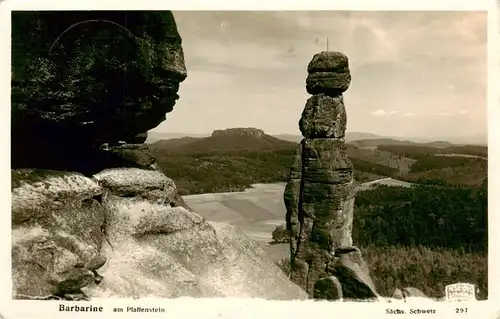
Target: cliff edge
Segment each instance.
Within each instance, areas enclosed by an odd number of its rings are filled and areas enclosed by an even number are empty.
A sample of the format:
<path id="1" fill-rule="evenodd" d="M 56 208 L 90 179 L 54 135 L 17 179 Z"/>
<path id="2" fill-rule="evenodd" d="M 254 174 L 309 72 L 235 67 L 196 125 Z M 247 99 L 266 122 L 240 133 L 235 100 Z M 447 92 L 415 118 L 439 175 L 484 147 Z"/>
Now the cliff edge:
<path id="1" fill-rule="evenodd" d="M 165 114 L 173 110 L 179 85 L 187 76 L 180 38 L 172 12 L 126 12 L 73 11 L 69 12 L 18 12 L 13 14 L 12 139 L 12 264 L 13 299 L 48 299 L 86 300 L 96 297 L 157 297 L 172 298 L 184 296 L 199 297 L 254 297 L 270 299 L 306 299 L 307 294 L 287 278 L 279 268 L 265 258 L 264 253 L 256 243 L 228 224 L 208 222 L 187 206 L 177 193 L 175 183 L 159 171 L 145 141 L 147 131 L 165 119 Z M 125 71 L 128 77 L 126 83 L 122 79 Z M 33 29 L 34 24 L 44 27 Z"/>

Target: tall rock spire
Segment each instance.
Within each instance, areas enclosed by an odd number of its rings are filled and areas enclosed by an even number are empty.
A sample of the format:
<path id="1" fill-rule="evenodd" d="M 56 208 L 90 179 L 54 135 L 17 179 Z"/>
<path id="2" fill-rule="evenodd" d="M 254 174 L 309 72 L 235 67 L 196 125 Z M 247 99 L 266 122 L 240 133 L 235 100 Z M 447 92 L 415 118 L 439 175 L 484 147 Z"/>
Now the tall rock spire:
<path id="1" fill-rule="evenodd" d="M 334 299 L 326 296 L 332 296 L 352 298 L 369 298 L 377 295 L 358 249 L 352 246 L 352 230 L 355 190 L 352 164 L 347 155 L 344 139 L 346 128 L 347 118 L 342 94 L 349 88 L 351 78 L 347 56 L 339 52 L 326 51 L 314 55 L 307 68 L 309 74 L 306 81 L 307 92 L 313 96 L 308 99 L 299 122 L 299 127 L 304 138 L 298 147 L 284 195 L 284 199 L 287 211 L 286 220 L 291 237 L 290 243 L 292 268 L 291 279 L 305 290 L 312 297 Z M 343 288 L 344 283 L 338 271 L 345 266 L 346 262 L 368 277 L 366 284 L 368 293 L 360 294 L 345 293 Z M 357 255 L 355 259 L 361 262 L 351 264 L 353 254 Z"/>

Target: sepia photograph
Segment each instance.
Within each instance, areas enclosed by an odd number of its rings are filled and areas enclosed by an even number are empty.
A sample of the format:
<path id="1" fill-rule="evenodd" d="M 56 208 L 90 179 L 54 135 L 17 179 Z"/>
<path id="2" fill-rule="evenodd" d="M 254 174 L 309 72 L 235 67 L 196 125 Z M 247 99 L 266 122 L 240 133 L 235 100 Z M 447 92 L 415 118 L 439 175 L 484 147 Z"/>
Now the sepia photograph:
<path id="1" fill-rule="evenodd" d="M 405 302 L 413 298 L 428 301 L 483 301 L 488 299 L 488 185 L 487 48 L 488 12 L 482 11 L 65 11 L 11 11 L 11 116 L 10 123 L 12 300 L 90 301 L 111 298 L 257 298 L 269 300 L 316 300 L 336 302 Z M 148 308 L 126 312 L 159 312 Z M 431 314 L 423 307 L 416 314 Z M 387 309 L 387 314 L 398 314 L 397 310 Z"/>

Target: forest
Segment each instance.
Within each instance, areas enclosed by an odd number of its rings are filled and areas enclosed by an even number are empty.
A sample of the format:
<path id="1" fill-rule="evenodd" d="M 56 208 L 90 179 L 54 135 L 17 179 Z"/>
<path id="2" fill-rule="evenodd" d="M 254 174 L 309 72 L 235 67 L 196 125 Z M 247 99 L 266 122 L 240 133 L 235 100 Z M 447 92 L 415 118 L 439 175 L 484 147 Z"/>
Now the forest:
<path id="1" fill-rule="evenodd" d="M 488 248 L 487 205 L 487 186 L 485 182 L 481 188 L 430 186 L 419 185 L 409 188 L 380 186 L 371 190 L 358 192 L 355 201 L 355 215 L 353 229 L 353 242 L 361 247 L 371 272 L 372 277 L 381 293 L 389 294 L 395 289 L 391 286 L 413 286 L 436 298 L 443 297 L 445 285 L 462 281 L 474 283 L 479 289 L 478 298 L 485 299 L 487 295 L 487 252 Z"/>
<path id="2" fill-rule="evenodd" d="M 476 297 L 481 300 L 487 299 L 488 287 L 487 273 L 488 265 L 487 189 L 486 184 L 481 188 L 451 187 L 419 185 L 410 188 L 381 186 L 357 193 L 355 201 L 353 232 L 353 243 L 360 248 L 378 292 L 383 296 L 390 297 L 395 289 L 409 286 L 418 288 L 428 296 L 435 298 L 444 298 L 445 285 L 459 282 L 467 282 L 475 284 L 478 290 Z M 288 258 L 277 262 L 278 266 L 287 274 L 290 270 L 290 262 Z"/>
<path id="3" fill-rule="evenodd" d="M 296 148 L 296 144 L 289 143 L 276 148 L 260 149 L 238 149 L 191 151 L 174 151 L 153 145 L 151 149 L 160 167 L 164 173 L 175 181 L 181 195 L 236 191 L 241 191 L 255 183 L 265 183 L 286 182 L 288 177 L 288 170 L 292 163 Z M 364 153 L 369 155 L 363 156 L 363 150 L 358 149 L 351 154 L 348 147 L 348 154 L 354 167 L 355 180 L 360 183 L 387 177 L 391 177 L 418 184 L 480 187 L 486 178 L 488 166 L 487 160 L 482 158 L 450 156 L 437 156 L 430 154 L 428 149 L 440 149 L 429 147 L 401 146 L 397 145 L 398 151 L 416 159 L 409 172 L 402 172 L 396 168 L 371 162 L 370 150 Z M 487 153 L 487 148 L 470 146 L 470 150 L 466 149 L 463 153 Z"/>

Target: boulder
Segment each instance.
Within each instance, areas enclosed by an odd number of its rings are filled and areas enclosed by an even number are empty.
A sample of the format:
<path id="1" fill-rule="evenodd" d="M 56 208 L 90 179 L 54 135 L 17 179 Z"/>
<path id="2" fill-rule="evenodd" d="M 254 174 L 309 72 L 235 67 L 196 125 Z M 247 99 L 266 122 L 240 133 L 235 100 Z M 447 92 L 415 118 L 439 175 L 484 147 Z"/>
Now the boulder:
<path id="1" fill-rule="evenodd" d="M 421 298 L 429 298 L 423 291 L 417 288 L 413 287 L 406 287 L 402 289 L 402 293 L 404 298 L 410 298 L 414 297 Z"/>
<path id="2" fill-rule="evenodd" d="M 309 63 L 307 67 L 307 73 L 323 72 L 344 73 L 350 73 L 349 66 L 348 57 L 344 54 L 340 52 L 334 51 L 322 51 L 322 52 L 315 54 Z"/>
<path id="3" fill-rule="evenodd" d="M 143 170 L 136 168 L 115 168 L 113 169 L 107 169 L 93 176 L 93 180 L 108 191 L 111 194 L 122 197 L 138 197 L 150 200 L 162 204 L 170 205 L 175 200 L 176 194 L 176 187 L 173 181 L 160 172 L 157 171 Z"/>
<path id="4" fill-rule="evenodd" d="M 88 178 L 79 173 L 32 170 L 13 171 L 12 207 L 13 211 L 12 250 L 12 268 L 13 298 L 18 299 L 53 299 L 86 300 L 98 297 L 141 297 L 172 298 L 184 296 L 197 297 L 251 297 L 280 300 L 307 299 L 307 294 L 290 280 L 274 263 L 268 260 L 259 245 L 234 227 L 223 223 L 210 223 L 194 212 L 182 207 L 172 207 L 178 200 L 174 184 L 160 172 L 128 168 L 106 170 Z"/>
<path id="5" fill-rule="evenodd" d="M 312 95 L 323 93 L 332 96 L 336 96 L 340 95 L 348 89 L 351 81 L 351 77 L 349 69 L 349 65 L 347 56 L 339 52 L 325 51 L 314 55 L 307 68 L 308 74 L 306 81 L 306 88 L 308 93 Z"/>
<path id="6" fill-rule="evenodd" d="M 392 298 L 400 300 L 404 299 L 404 296 L 402 291 L 398 288 L 396 288 L 393 293 Z"/>
<path id="7" fill-rule="evenodd" d="M 109 167 L 133 167 L 145 169 L 156 169 L 155 164 L 155 158 L 152 154 L 149 148 L 149 144 L 124 144 L 116 146 L 110 147 L 106 150 L 109 152 L 110 162 Z"/>
<path id="8" fill-rule="evenodd" d="M 343 247 L 336 250 L 335 255 L 335 261 L 333 265 L 329 265 L 329 272 L 333 273 L 342 285 L 343 297 L 346 299 L 354 300 L 373 299 L 377 299 L 380 297 L 370 276 L 368 268 L 361 256 L 361 252 L 355 247 Z"/>
<path id="9" fill-rule="evenodd" d="M 106 263 L 99 251 L 105 238 L 102 229 L 105 222 L 105 212 L 100 203 L 103 190 L 94 182 L 78 173 L 45 171 L 41 170 L 21 170 L 12 172 L 13 183 L 12 196 L 12 272 L 13 294 L 15 298 L 30 299 L 41 299 L 55 295 L 76 292 L 81 288 L 94 280 L 93 272 Z"/>
<path id="10" fill-rule="evenodd" d="M 107 167 L 113 167 L 113 156 L 99 149 L 102 144 L 116 145 L 120 140 L 129 143 L 143 143 L 147 131 L 165 120 L 165 114 L 171 111 L 178 97 L 179 85 L 187 76 L 181 43 L 173 15 L 170 11 L 51 11 L 41 12 L 20 11 L 13 13 L 12 18 L 12 163 L 13 168 L 40 168 L 82 172 L 86 175 L 94 174 Z"/>
<path id="11" fill-rule="evenodd" d="M 342 286 L 339 280 L 334 276 L 330 276 L 328 277 L 322 278 L 317 281 L 314 286 L 314 299 L 320 299 L 333 301 L 340 300 L 343 298 Z"/>
<path id="12" fill-rule="evenodd" d="M 298 125 L 303 136 L 307 138 L 344 138 L 346 128 L 347 118 L 342 96 L 331 97 L 324 94 L 319 94 L 311 97 L 307 101 Z"/>
<path id="13" fill-rule="evenodd" d="M 309 74 L 306 80 L 306 89 L 309 94 L 326 94 L 332 96 L 337 96 L 341 94 L 347 90 L 349 86 L 351 78 L 350 74 L 346 73 L 320 72 L 315 72 Z"/>
<path id="14" fill-rule="evenodd" d="M 264 251 L 255 243 L 234 227 L 224 223 L 209 223 L 200 216 L 181 207 L 170 207 L 139 198 L 125 198 L 111 195 L 106 198 L 105 205 L 108 209 L 109 216 L 107 227 L 110 245 L 104 248 L 109 260 L 101 272 L 103 279 L 99 285 L 88 286 L 84 290 L 86 294 L 92 297 L 141 297 L 172 298 L 184 296 L 197 297 L 256 297 L 270 299 L 304 299 L 308 296 L 298 287 L 290 281 L 278 267 L 266 259 Z"/>

